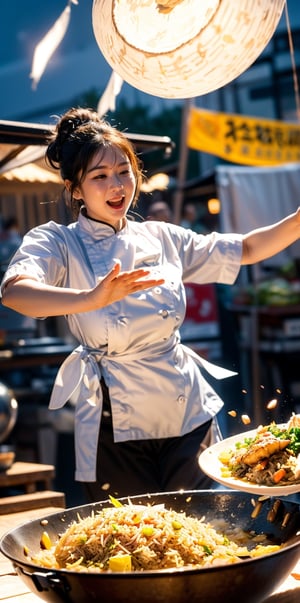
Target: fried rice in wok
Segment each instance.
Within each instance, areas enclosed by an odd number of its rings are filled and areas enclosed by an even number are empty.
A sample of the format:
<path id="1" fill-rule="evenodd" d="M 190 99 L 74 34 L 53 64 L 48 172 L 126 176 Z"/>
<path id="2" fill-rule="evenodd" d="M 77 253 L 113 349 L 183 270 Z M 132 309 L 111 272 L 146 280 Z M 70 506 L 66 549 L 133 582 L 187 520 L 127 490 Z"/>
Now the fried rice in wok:
<path id="1" fill-rule="evenodd" d="M 217 529 L 202 519 L 191 517 L 182 512 L 166 509 L 164 505 L 146 506 L 128 504 L 104 508 L 94 514 L 71 524 L 55 543 L 48 542 L 44 532 L 41 540 L 44 548 L 30 560 L 44 567 L 77 571 L 103 572 L 112 571 L 140 571 L 157 570 L 190 566 L 197 568 L 235 563 L 246 557 L 253 557 L 270 553 L 279 550 L 280 546 L 266 544 L 265 536 L 258 537 L 260 542 L 252 540 L 241 530 L 227 535 L 224 525 Z"/>

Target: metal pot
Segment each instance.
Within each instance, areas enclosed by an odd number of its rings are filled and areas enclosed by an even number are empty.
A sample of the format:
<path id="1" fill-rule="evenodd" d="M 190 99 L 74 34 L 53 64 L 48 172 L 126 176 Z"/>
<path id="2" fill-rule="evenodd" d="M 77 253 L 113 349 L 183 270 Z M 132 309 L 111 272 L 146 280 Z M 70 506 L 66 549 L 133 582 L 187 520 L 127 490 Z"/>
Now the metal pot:
<path id="1" fill-rule="evenodd" d="M 14 392 L 4 384 L 5 383 L 0 382 L 0 443 L 4 442 L 10 434 L 14 427 L 17 419 L 18 411 L 18 405 L 17 401 L 14 396 Z"/>
<path id="2" fill-rule="evenodd" d="M 284 499 L 269 498 L 263 501 L 261 510 L 257 517 L 250 517 L 253 513 L 253 496 L 242 492 L 214 490 L 162 493 L 130 497 L 131 502 L 145 504 L 155 504 L 164 503 L 166 507 L 212 521 L 218 517 L 239 528 L 267 534 L 269 540 L 275 543 L 284 543 L 284 547 L 275 553 L 257 558 L 250 558 L 234 564 L 200 569 L 171 569 L 158 571 L 96 574 L 86 572 L 80 573 L 64 570 L 49 570 L 31 563 L 23 552 L 26 545 L 32 552 L 39 550 L 41 534 L 45 528 L 53 541 L 64 531 L 71 522 L 78 519 L 78 514 L 83 518 L 103 507 L 110 505 L 109 501 L 81 506 L 49 515 L 38 520 L 30 521 L 7 533 L 2 539 L 0 545 L 1 552 L 11 560 L 18 574 L 32 591 L 46 601 L 84 603 L 96 601 L 103 603 L 185 603 L 203 602 L 218 603 L 225 599 L 234 603 L 259 603 L 286 578 L 297 561 L 300 553 L 300 509 L 298 504 Z M 128 499 L 119 499 L 126 503 Z"/>

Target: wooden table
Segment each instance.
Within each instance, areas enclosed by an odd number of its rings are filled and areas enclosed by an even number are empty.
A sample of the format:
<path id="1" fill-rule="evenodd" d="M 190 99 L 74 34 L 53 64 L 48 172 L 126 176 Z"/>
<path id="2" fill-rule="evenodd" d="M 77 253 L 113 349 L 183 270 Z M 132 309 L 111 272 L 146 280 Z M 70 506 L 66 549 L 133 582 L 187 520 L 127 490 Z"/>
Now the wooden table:
<path id="1" fill-rule="evenodd" d="M 42 599 L 29 591 L 25 584 L 16 574 L 10 561 L 0 553 L 0 601 L 4 603 L 12 603 L 13 600 L 17 603 L 38 603 Z M 286 581 L 269 597 L 263 603 L 299 603 L 300 599 L 300 556 L 299 560 L 293 571 Z M 31 510 L 26 512 L 14 513 L 0 516 L 0 538 L 7 532 L 28 520 L 31 520 L 44 517 L 53 512 L 58 512 L 63 509 L 50 507 L 42 510 Z"/>
<path id="2" fill-rule="evenodd" d="M 51 490 L 52 482 L 55 476 L 55 467 L 51 465 L 36 463 L 18 462 L 14 462 L 10 468 L 0 473 L 0 515 L 33 509 L 41 508 L 45 506 L 62 507 L 65 505 L 65 497 L 64 493 Z M 11 488 L 13 487 L 20 488 L 24 493 L 6 496 L 3 497 L 1 489 L 6 488 Z"/>
<path id="3" fill-rule="evenodd" d="M 58 367 L 73 350 L 75 346 L 73 345 L 62 342 L 56 343 L 46 343 L 43 345 L 34 344 L 27 343 L 25 339 L 24 345 L 14 346 L 10 347 L 9 345 L 4 349 L 0 349 L 0 372 L 5 375 L 5 371 L 33 367 L 39 367 L 44 364 Z M 41 338 L 38 342 L 43 342 Z"/>

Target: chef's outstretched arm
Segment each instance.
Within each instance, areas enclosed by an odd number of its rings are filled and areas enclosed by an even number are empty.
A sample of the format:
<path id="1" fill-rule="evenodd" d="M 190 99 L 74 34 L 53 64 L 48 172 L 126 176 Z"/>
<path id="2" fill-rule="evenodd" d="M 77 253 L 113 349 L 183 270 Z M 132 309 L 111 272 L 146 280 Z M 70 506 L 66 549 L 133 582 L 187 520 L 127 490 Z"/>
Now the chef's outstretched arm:
<path id="1" fill-rule="evenodd" d="M 278 222 L 266 227 L 258 228 L 244 235 L 243 240 L 242 264 L 245 265 L 255 263 L 271 257 L 275 255 L 296 241 L 300 238 L 300 206 L 296 212 L 290 215 Z"/>
<path id="2" fill-rule="evenodd" d="M 164 279 L 153 279 L 149 270 L 143 269 L 138 269 L 126 272 L 121 272 L 121 264 L 117 261 L 113 268 L 94 288 L 85 290 L 58 287 L 45 284 L 25 276 L 20 276 L 9 281 L 3 291 L 2 304 L 22 314 L 35 318 L 49 316 L 58 316 L 92 311 L 104 307 L 125 297 L 137 291 L 144 290 L 162 284 Z"/>

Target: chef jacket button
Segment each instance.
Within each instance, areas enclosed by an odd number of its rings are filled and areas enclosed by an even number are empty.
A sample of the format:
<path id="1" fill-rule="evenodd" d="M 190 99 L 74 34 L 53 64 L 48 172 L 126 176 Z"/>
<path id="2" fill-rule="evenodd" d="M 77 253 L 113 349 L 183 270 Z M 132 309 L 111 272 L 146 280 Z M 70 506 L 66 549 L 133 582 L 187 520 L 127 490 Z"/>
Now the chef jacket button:
<path id="1" fill-rule="evenodd" d="M 169 313 L 168 310 L 164 309 L 160 311 L 160 313 L 162 317 L 163 319 L 164 317 L 164 319 L 168 317 Z"/>
<path id="2" fill-rule="evenodd" d="M 184 404 L 186 401 L 186 396 L 182 395 L 179 395 L 177 399 L 178 403 L 180 404 Z"/>
<path id="3" fill-rule="evenodd" d="M 154 290 L 155 293 L 157 294 L 161 294 L 161 288 L 159 287 L 155 287 Z"/>

